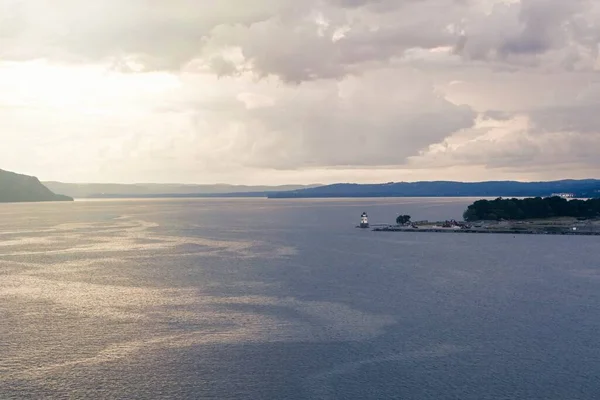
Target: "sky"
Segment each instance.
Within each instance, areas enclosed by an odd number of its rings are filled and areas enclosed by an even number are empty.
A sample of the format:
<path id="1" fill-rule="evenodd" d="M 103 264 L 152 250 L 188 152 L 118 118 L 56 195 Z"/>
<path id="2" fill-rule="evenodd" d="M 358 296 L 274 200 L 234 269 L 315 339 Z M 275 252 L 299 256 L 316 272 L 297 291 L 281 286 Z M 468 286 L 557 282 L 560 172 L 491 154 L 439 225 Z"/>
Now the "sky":
<path id="1" fill-rule="evenodd" d="M 600 177 L 600 2 L 595 0 L 106 0 L 96 2 L 76 0 L 0 0 L 0 168 L 65 182 L 154 182 L 263 184 L 453 180 L 473 181 L 499 179 L 532 180 Z"/>

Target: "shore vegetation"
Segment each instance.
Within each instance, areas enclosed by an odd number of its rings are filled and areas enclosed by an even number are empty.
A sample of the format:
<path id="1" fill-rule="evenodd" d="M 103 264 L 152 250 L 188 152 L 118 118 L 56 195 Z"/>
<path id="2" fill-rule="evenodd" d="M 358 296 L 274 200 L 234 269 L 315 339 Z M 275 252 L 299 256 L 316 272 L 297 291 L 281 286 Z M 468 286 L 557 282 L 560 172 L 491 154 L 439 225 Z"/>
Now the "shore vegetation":
<path id="1" fill-rule="evenodd" d="M 544 198 L 538 197 L 521 199 L 513 198 L 498 198 L 494 200 L 479 200 L 470 205 L 464 213 L 463 217 L 465 221 L 494 220 L 514 220 L 541 219 L 565 217 L 569 217 L 581 219 L 591 219 L 600 217 L 600 198 L 584 200 L 577 199 L 569 200 L 557 196 Z"/>

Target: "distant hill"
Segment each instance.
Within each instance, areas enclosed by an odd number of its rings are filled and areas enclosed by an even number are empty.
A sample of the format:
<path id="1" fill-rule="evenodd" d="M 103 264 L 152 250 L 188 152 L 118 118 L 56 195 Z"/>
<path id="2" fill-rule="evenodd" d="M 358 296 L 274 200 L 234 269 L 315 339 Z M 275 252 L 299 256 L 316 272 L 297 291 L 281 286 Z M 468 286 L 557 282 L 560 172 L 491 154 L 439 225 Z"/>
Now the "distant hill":
<path id="1" fill-rule="evenodd" d="M 24 175 L 2 170 L 0 170 L 0 202 L 4 203 L 9 202 L 34 202 L 57 201 L 73 201 L 71 197 L 55 194 L 41 183 L 36 177 Z"/>
<path id="2" fill-rule="evenodd" d="M 95 194 L 86 198 L 95 199 L 138 199 L 161 198 L 165 199 L 172 198 L 263 198 L 267 197 L 272 193 L 280 193 L 278 192 L 234 192 L 230 193 L 173 193 L 151 194 Z"/>
<path id="3" fill-rule="evenodd" d="M 294 185 L 272 186 L 252 186 L 219 184 L 213 185 L 158 184 L 111 184 L 43 182 L 47 187 L 56 192 L 63 193 L 75 198 L 146 198 L 169 197 L 266 197 L 269 192 L 282 192 L 316 187 L 320 185 Z"/>
<path id="4" fill-rule="evenodd" d="M 566 180 L 542 182 L 493 181 L 473 183 L 446 181 L 414 182 L 410 183 L 406 182 L 378 184 L 357 184 L 343 183 L 285 192 L 272 193 L 268 194 L 268 198 L 322 198 L 345 197 L 491 197 L 508 196 L 517 197 L 540 196 L 549 196 L 555 193 L 571 193 L 578 197 L 600 197 L 600 180 L 589 179 L 585 180 Z"/>

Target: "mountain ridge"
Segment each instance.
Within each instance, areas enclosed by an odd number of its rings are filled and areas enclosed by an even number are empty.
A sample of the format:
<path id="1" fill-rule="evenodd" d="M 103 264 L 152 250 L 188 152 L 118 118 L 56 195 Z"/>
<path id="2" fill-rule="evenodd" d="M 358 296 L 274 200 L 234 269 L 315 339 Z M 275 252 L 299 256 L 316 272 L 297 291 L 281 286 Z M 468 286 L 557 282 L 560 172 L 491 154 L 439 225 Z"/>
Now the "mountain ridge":
<path id="1" fill-rule="evenodd" d="M 512 181 L 489 181 L 475 182 L 441 181 L 395 182 L 372 184 L 340 183 L 313 188 L 273 193 L 269 194 L 268 198 L 309 198 L 362 197 L 490 197 L 511 196 L 515 197 L 534 196 L 549 196 L 556 193 L 570 193 L 576 196 L 596 197 L 600 195 L 600 180 L 594 179 L 566 179 L 564 180 L 528 182 Z"/>
<path id="2" fill-rule="evenodd" d="M 265 197 L 268 192 L 280 192 L 318 187 L 318 184 L 306 185 L 280 185 L 276 186 L 258 185 L 202 184 L 179 184 L 145 183 L 123 184 L 99 183 L 68 183 L 53 181 L 42 182 L 43 184 L 56 192 L 64 193 L 75 198 L 124 198 L 128 197 L 137 198 L 178 197 L 214 197 L 218 196 L 233 197 L 238 197 L 245 195 L 252 197 Z"/>

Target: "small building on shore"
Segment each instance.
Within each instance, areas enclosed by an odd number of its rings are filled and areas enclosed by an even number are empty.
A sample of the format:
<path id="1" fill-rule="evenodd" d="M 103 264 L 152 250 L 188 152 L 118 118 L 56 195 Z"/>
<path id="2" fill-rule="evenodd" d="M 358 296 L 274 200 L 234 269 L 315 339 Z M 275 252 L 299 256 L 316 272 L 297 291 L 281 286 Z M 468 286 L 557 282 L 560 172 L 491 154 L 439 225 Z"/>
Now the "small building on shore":
<path id="1" fill-rule="evenodd" d="M 551 193 L 553 194 L 549 197 L 560 197 L 566 199 L 572 199 L 576 196 L 572 193 Z"/>

